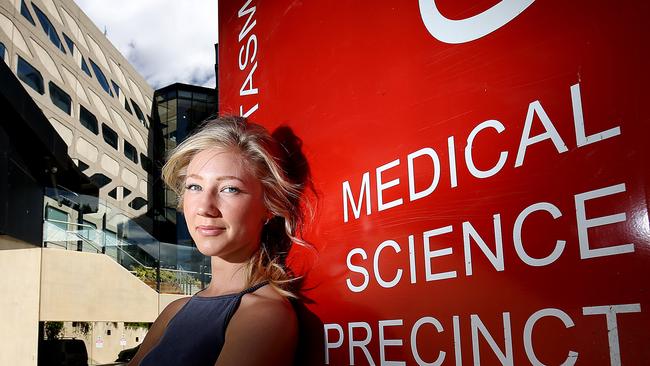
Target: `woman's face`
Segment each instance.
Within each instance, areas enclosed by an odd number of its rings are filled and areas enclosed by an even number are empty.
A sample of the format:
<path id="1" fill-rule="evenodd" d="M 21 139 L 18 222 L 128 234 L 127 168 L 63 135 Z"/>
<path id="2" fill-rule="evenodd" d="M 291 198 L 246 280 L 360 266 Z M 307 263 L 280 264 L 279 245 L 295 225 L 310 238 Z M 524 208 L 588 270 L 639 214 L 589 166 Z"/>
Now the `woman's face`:
<path id="1" fill-rule="evenodd" d="M 188 167 L 183 199 L 183 210 L 189 231 L 200 252 L 207 256 L 217 256 L 229 262 L 240 263 L 249 259 L 259 249 L 261 228 L 269 215 L 264 203 L 262 185 L 259 179 L 249 172 L 240 154 L 216 148 L 199 152 L 191 161 Z"/>

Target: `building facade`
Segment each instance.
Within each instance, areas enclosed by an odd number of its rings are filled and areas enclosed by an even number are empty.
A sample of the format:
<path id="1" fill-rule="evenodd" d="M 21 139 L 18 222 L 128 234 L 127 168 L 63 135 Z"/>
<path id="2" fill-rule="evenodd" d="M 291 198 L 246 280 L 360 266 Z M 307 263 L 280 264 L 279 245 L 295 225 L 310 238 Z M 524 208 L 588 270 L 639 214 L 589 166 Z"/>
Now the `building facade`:
<path id="1" fill-rule="evenodd" d="M 175 83 L 155 91 L 152 111 L 154 138 L 155 143 L 152 150 L 153 170 L 153 177 L 160 177 L 162 173 L 161 169 L 168 153 L 189 136 L 192 132 L 202 121 L 211 116 L 215 116 L 217 112 L 217 97 L 214 89 L 179 83 Z M 151 201 L 151 207 L 153 215 L 153 234 L 157 239 L 182 245 L 193 245 L 181 214 L 177 209 L 177 199 L 175 193 L 170 189 L 159 179 L 153 179 Z"/>
<path id="2" fill-rule="evenodd" d="M 3 147 L 3 166 L 23 167 L 0 173 L 11 177 L 1 185 L 3 210 L 0 216 L 0 290 L 3 294 L 0 304 L 0 365 L 37 365 L 40 346 L 48 323 L 64 326 L 59 336 L 84 339 L 91 365 L 115 361 L 117 351 L 132 347 L 141 342 L 145 330 L 139 325 L 151 323 L 168 302 L 197 290 L 197 281 L 186 273 L 160 269 L 160 243 L 151 236 L 152 221 L 147 214 L 151 192 L 152 154 L 151 109 L 154 91 L 72 0 L 0 0 L 0 58 L 3 63 L 3 79 L 15 81 L 10 91 L 7 82 L 2 84 L 3 97 L 10 94 L 12 112 L 3 112 L 3 140 L 13 143 Z M 36 130 L 28 138 L 12 126 L 22 126 L 28 122 L 35 126 L 46 124 L 51 134 L 45 137 Z M 16 171 L 35 181 L 28 200 L 22 196 Z M 30 163 L 39 159 L 40 145 L 50 147 L 53 165 Z M 83 181 L 99 188 L 83 190 L 61 179 L 67 176 L 70 182 Z M 59 161 L 70 162 L 75 169 L 62 169 Z M 75 178 L 75 172 L 82 172 L 82 178 Z M 13 165 L 12 160 L 25 162 Z M 161 287 L 161 277 L 167 280 Z"/>
<path id="3" fill-rule="evenodd" d="M 27 90 L 68 146 L 68 152 L 85 174 L 100 187 L 100 197 L 129 217 L 139 217 L 147 211 L 149 184 L 149 150 L 151 138 L 150 125 L 153 90 L 72 0 L 1 0 L 0 5 L 0 56 L 25 85 Z"/>

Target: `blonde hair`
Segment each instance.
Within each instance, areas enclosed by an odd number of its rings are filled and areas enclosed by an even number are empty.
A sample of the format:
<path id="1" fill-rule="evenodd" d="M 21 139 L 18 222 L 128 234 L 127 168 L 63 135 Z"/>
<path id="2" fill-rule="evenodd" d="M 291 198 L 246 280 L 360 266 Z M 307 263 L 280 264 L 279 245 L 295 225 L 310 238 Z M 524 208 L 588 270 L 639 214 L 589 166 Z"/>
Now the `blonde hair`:
<path id="1" fill-rule="evenodd" d="M 285 260 L 292 243 L 307 244 L 297 236 L 302 230 L 304 217 L 303 212 L 303 191 L 307 183 L 295 181 L 289 178 L 289 174 L 286 169 L 288 162 L 288 153 L 262 126 L 252 123 L 241 117 L 220 117 L 206 122 L 193 134 L 171 151 L 168 159 L 162 170 L 163 181 L 179 196 L 179 210 L 183 203 L 183 195 L 188 165 L 194 156 L 204 150 L 219 147 L 239 153 L 248 164 L 253 174 L 261 181 L 263 189 L 264 204 L 273 216 L 262 228 L 260 250 L 251 257 L 246 265 L 247 277 L 246 287 L 266 281 L 285 296 L 296 297 L 290 290 L 294 276 L 285 264 Z"/>

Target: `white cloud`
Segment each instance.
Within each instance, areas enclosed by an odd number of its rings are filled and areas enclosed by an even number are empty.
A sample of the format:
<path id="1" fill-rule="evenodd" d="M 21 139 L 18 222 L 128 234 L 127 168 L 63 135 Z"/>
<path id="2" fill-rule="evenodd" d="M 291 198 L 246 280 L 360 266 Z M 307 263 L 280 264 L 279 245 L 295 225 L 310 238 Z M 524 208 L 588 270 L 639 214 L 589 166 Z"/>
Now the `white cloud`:
<path id="1" fill-rule="evenodd" d="M 107 36 L 116 47 L 155 89 L 177 82 L 213 87 L 216 81 L 214 68 L 215 58 L 214 44 L 218 41 L 218 27 L 217 0 L 212 0 L 75 0 L 77 4 L 97 26 L 101 30 L 106 30 Z"/>

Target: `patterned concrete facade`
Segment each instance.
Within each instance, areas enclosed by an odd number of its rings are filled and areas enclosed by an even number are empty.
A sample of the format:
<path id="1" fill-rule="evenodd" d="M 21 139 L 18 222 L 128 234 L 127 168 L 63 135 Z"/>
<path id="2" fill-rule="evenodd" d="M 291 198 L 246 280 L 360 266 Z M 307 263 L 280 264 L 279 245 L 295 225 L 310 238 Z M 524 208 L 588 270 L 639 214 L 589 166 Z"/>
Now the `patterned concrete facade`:
<path id="1" fill-rule="evenodd" d="M 80 167 L 100 188 L 100 199 L 132 218 L 143 215 L 147 210 L 148 192 L 150 188 L 148 169 L 152 134 L 149 130 L 153 90 L 103 34 L 72 0 L 0 0 L 0 56 L 18 77 L 53 126 L 68 146 L 68 153 Z"/>

